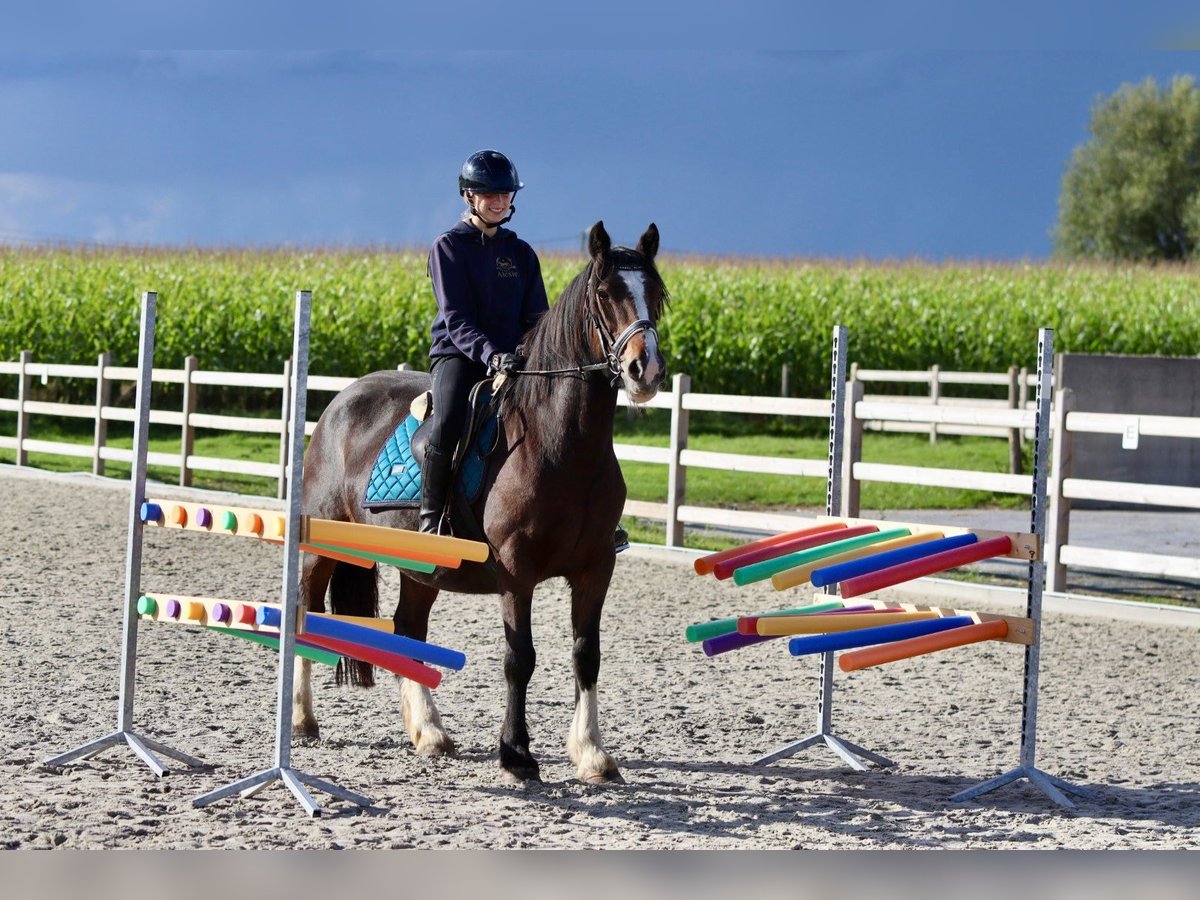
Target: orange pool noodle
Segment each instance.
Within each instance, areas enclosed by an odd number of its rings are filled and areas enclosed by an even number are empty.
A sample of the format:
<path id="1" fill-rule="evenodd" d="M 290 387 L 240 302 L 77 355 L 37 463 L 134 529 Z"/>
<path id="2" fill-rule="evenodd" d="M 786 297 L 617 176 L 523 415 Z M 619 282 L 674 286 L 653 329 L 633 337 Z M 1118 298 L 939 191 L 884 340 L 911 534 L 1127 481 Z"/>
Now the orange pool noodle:
<path id="1" fill-rule="evenodd" d="M 766 537 L 732 548 L 698 558 L 694 562 L 695 571 L 700 575 L 711 574 L 716 564 L 744 554 L 750 551 L 769 547 L 793 539 L 835 530 L 845 529 L 847 524 L 840 522 L 828 522 L 819 525 Z"/>
<path id="2" fill-rule="evenodd" d="M 842 654 L 839 658 L 839 666 L 844 671 L 849 672 L 937 651 L 988 640 L 999 640 L 1008 636 L 1008 622 L 1001 619 L 970 625 L 930 635 L 907 639 Z"/>
<path id="3" fill-rule="evenodd" d="M 256 513 L 250 512 L 245 515 L 243 528 L 253 534 L 260 535 L 264 532 L 264 524 L 260 515 Z"/>
<path id="4" fill-rule="evenodd" d="M 182 526 L 186 525 L 188 516 L 186 508 L 177 505 L 172 507 L 169 518 L 170 525 Z"/>

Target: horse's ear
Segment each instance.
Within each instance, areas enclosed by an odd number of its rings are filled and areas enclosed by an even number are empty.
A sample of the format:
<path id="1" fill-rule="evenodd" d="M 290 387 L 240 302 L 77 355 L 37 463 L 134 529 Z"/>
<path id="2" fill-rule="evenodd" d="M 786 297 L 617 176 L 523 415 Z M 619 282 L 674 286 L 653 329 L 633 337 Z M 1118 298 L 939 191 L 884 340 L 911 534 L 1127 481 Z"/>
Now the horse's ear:
<path id="1" fill-rule="evenodd" d="M 641 253 L 649 260 L 653 260 L 659 248 L 659 233 L 655 224 L 651 223 L 640 239 L 636 249 Z"/>
<path id="2" fill-rule="evenodd" d="M 607 257 L 611 249 L 611 240 L 601 220 L 596 222 L 590 230 L 588 240 L 588 246 L 591 257 L 598 260 Z"/>

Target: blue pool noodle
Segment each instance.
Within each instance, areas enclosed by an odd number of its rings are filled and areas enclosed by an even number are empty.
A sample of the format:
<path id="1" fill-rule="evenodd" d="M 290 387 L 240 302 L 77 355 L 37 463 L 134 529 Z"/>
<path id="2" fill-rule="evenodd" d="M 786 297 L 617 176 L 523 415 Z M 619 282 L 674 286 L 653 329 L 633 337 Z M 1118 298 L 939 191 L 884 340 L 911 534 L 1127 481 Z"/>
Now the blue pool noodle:
<path id="1" fill-rule="evenodd" d="M 969 616 L 950 617 L 906 622 L 842 632 L 795 637 L 789 641 L 789 652 L 794 656 L 863 647 L 931 634 L 973 624 L 975 620 Z"/>
<path id="2" fill-rule="evenodd" d="M 379 650 L 401 655 L 424 662 L 460 671 L 465 666 L 466 658 L 461 652 L 398 635 L 325 617 L 313 615 L 305 618 L 305 631 L 311 634 L 359 644 Z M 280 628 L 282 617 L 279 609 L 265 606 L 259 608 L 258 624 Z"/>
<path id="3" fill-rule="evenodd" d="M 812 584 L 817 587 L 822 587 L 854 577 L 876 571 L 913 560 L 923 558 L 944 551 L 976 543 L 979 538 L 974 534 L 969 533 L 920 543 L 849 561 L 815 570 L 812 574 Z"/>

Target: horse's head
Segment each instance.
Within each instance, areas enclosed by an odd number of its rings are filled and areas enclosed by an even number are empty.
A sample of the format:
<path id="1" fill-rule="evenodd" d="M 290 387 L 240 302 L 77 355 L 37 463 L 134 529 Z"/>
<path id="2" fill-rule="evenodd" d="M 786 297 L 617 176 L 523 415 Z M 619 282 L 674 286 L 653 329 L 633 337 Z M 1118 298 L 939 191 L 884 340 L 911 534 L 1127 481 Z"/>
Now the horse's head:
<path id="1" fill-rule="evenodd" d="M 659 234 L 656 225 L 651 223 L 633 250 L 613 246 L 602 222 L 596 222 L 589 234 L 588 243 L 591 260 L 589 268 L 588 295 L 596 325 L 596 338 L 614 376 L 621 381 L 630 399 L 637 403 L 647 402 L 655 396 L 666 374 L 665 362 L 659 349 L 656 327 L 667 298 L 667 292 L 654 263 L 659 244 Z"/>

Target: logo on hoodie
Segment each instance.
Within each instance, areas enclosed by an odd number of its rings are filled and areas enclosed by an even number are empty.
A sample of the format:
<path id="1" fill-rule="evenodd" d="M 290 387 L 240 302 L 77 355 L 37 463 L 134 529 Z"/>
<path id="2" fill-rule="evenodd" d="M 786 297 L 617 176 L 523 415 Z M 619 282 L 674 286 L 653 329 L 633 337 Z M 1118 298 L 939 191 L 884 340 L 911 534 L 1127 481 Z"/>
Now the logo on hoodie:
<path id="1" fill-rule="evenodd" d="M 512 259 L 502 256 L 496 258 L 496 273 L 498 278 L 516 278 L 520 276 L 518 270 Z"/>

